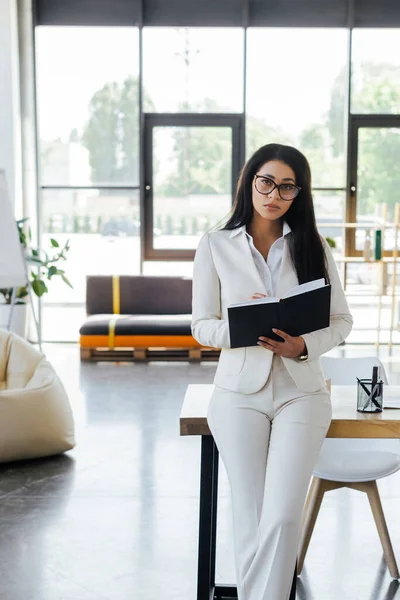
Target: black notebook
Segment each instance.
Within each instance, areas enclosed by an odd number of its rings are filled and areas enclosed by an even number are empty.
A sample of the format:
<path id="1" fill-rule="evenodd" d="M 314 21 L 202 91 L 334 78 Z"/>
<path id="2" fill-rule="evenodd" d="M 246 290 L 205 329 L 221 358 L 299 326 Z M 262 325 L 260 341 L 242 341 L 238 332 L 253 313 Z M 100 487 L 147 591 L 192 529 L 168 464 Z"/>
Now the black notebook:
<path id="1" fill-rule="evenodd" d="M 269 297 L 233 305 L 228 308 L 228 314 L 231 348 L 245 347 L 257 345 L 259 336 L 265 336 L 278 341 L 284 341 L 279 336 L 273 333 L 272 328 L 276 328 L 293 336 L 298 336 L 328 327 L 330 323 L 331 286 L 325 283 L 325 279 L 319 279 L 298 286 L 281 299 Z"/>

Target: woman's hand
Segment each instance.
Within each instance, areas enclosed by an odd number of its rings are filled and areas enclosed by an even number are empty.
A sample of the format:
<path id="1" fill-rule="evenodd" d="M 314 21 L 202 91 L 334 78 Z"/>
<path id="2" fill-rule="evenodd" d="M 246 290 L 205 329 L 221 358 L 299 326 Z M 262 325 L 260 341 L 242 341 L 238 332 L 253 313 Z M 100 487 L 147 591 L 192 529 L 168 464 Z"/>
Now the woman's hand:
<path id="1" fill-rule="evenodd" d="M 301 336 L 293 337 L 277 329 L 273 329 L 273 332 L 280 336 L 285 341 L 281 342 L 270 339 L 266 337 L 260 336 L 257 344 L 264 347 L 285 358 L 296 358 L 304 352 L 306 348 L 304 340 Z"/>
<path id="2" fill-rule="evenodd" d="M 267 297 L 267 295 L 262 293 L 254 293 L 251 298 L 251 300 L 255 300 L 265 297 Z"/>

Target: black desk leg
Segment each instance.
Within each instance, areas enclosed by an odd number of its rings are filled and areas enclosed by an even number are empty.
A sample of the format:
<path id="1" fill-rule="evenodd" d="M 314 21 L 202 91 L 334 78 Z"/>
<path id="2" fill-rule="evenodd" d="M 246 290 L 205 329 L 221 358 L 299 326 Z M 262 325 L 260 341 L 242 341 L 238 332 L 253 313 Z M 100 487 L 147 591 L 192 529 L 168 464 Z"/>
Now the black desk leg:
<path id="1" fill-rule="evenodd" d="M 218 486 L 218 461 L 219 453 L 212 436 L 208 435 L 201 437 L 201 464 L 200 487 L 199 526 L 198 557 L 198 577 L 197 600 L 214 600 L 215 580 L 216 546 L 217 508 Z M 235 586 L 218 586 L 218 598 L 225 590 L 226 597 L 237 598 Z M 296 600 L 297 562 L 296 565 L 289 600 Z"/>
<path id="2" fill-rule="evenodd" d="M 294 576 L 293 578 L 291 590 L 289 598 L 289 600 L 296 600 L 296 592 L 297 574 L 297 560 L 296 562 Z"/>
<path id="3" fill-rule="evenodd" d="M 216 545 L 217 505 L 218 483 L 218 450 L 211 435 L 201 436 L 201 465 L 200 488 L 199 527 L 198 558 L 198 583 L 197 600 L 210 600 L 214 597 L 215 575 Z"/>

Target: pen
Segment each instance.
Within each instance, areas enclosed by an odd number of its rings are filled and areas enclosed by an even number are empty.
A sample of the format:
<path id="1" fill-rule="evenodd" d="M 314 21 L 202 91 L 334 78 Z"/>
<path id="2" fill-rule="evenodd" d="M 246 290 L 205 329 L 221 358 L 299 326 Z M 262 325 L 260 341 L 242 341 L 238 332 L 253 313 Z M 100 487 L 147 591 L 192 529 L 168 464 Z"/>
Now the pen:
<path id="1" fill-rule="evenodd" d="M 375 399 L 377 394 L 377 390 L 378 372 L 378 367 L 374 366 L 372 370 L 372 374 L 371 391 L 371 400 L 373 403 Z"/>
<path id="2" fill-rule="evenodd" d="M 362 388 L 369 398 L 370 394 L 370 393 L 368 389 L 362 381 L 357 377 L 356 378 L 358 383 Z"/>
<path id="3" fill-rule="evenodd" d="M 368 399 L 366 403 L 363 408 L 364 411 L 368 405 L 370 401 L 380 410 L 382 409 L 376 399 L 376 396 L 378 392 L 379 386 L 379 384 L 376 384 L 374 389 L 371 389 L 371 395 L 367 390 L 368 395 Z"/>
<path id="4" fill-rule="evenodd" d="M 370 401 L 380 410 L 381 408 L 379 404 L 376 399 L 379 389 L 379 385 L 378 381 L 379 375 L 379 369 L 376 365 L 373 369 L 371 384 L 371 393 L 368 389 L 358 377 L 356 379 L 359 384 L 367 395 L 367 401 L 362 409 L 364 410 L 366 409 Z"/>

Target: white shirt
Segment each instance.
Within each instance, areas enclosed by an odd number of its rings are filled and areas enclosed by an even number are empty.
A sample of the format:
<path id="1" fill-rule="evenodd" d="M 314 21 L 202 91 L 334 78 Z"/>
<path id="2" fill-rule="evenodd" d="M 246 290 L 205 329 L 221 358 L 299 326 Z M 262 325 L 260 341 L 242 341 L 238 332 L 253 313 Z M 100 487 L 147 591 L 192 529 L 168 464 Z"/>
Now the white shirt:
<path id="1" fill-rule="evenodd" d="M 283 224 L 283 235 L 273 243 L 270 249 L 266 260 L 256 248 L 254 244 L 252 236 L 247 231 L 245 225 L 237 229 L 237 233 L 244 231 L 247 237 L 254 262 L 261 278 L 265 283 L 268 296 L 274 297 L 279 276 L 282 259 L 284 244 L 284 240 L 285 236 L 291 233 L 291 228 L 285 221 Z M 253 290 L 256 292 L 263 293 L 263 290 Z"/>

